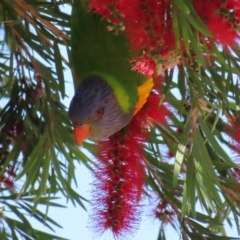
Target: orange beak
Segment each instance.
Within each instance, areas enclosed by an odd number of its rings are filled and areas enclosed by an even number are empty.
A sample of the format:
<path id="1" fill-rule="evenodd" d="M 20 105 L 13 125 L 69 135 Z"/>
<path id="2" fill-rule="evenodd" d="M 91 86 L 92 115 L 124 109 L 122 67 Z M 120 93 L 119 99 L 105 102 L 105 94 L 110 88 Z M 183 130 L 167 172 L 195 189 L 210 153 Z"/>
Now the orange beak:
<path id="1" fill-rule="evenodd" d="M 74 129 L 74 136 L 76 143 L 80 146 L 82 146 L 82 142 L 86 139 L 87 139 L 90 134 L 90 129 L 89 125 L 83 125 L 81 126 L 75 126 Z"/>

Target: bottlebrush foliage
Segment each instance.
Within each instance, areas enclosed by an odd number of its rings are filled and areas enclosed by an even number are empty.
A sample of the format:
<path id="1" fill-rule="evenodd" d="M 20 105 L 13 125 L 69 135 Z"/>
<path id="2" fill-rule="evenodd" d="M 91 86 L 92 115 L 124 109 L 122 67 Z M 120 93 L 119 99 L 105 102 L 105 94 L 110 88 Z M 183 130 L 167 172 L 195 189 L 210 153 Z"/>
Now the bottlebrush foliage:
<path id="1" fill-rule="evenodd" d="M 239 40 L 240 0 L 95 0 L 51 0 L 47 1 L 7 0 L 0 2 L 0 29 L 1 33 L 0 70 L 0 173 L 1 192 L 0 201 L 0 239 L 61 239 L 60 237 L 36 230 L 31 225 L 25 215 L 31 215 L 51 229 L 52 225 L 59 226 L 56 222 L 37 209 L 38 202 L 49 206 L 59 206 L 52 196 L 60 193 L 79 207 L 84 207 L 82 196 L 73 189 L 71 180 L 76 180 L 75 167 L 78 162 L 83 163 L 90 169 L 94 169 L 94 177 L 92 203 L 94 207 L 91 224 L 95 227 L 97 234 L 101 234 L 108 228 L 116 237 L 123 238 L 136 230 L 139 219 L 141 200 L 145 195 L 157 201 L 149 207 L 152 212 L 151 216 L 159 220 L 159 239 L 165 239 L 165 230 L 167 225 L 172 225 L 177 231 L 182 239 L 233 239 L 233 232 L 226 232 L 226 226 L 235 227 L 239 236 L 240 176 L 239 162 L 240 146 L 239 128 L 240 116 L 240 94 L 239 87 L 240 57 Z M 61 103 L 68 93 L 65 88 L 65 81 L 69 81 L 70 76 L 64 77 L 64 70 L 83 66 L 88 70 L 95 64 L 96 58 L 92 63 L 75 49 L 82 38 L 86 40 L 83 45 L 85 54 L 98 46 L 91 44 L 100 39 L 103 44 L 106 34 L 98 33 L 98 38 L 94 37 L 95 27 L 87 25 L 82 35 L 71 29 L 71 22 L 77 26 L 82 17 L 72 19 L 66 8 L 76 3 L 85 3 L 87 14 L 95 14 L 102 23 L 106 24 L 106 31 L 127 41 L 131 53 L 126 60 L 133 72 L 141 73 L 143 78 L 153 77 L 156 84 L 160 76 L 161 81 L 152 92 L 146 103 L 126 128 L 99 143 L 88 142 L 84 143 L 85 150 L 78 149 L 73 139 L 72 127 L 67 118 L 67 108 Z M 98 50 L 108 56 L 116 48 L 118 53 L 122 49 L 115 40 L 110 49 L 109 44 Z M 137 89 L 129 89 L 123 92 L 136 93 L 129 97 L 131 103 L 135 103 Z M 116 56 L 111 67 L 117 72 L 122 72 Z M 76 45 L 71 49 L 68 42 L 75 36 Z M 87 155 L 85 149 L 95 155 L 96 161 Z M 17 216 L 13 219 L 7 215 L 9 210 Z M 60 46 L 66 48 L 68 56 L 62 55 L 63 51 Z M 82 78 L 80 74 L 74 73 L 77 79 Z M 130 78 L 129 85 L 125 77 L 126 86 L 131 86 Z M 18 198 L 18 206 L 13 202 Z M 101 56 L 96 60 L 102 62 Z"/>

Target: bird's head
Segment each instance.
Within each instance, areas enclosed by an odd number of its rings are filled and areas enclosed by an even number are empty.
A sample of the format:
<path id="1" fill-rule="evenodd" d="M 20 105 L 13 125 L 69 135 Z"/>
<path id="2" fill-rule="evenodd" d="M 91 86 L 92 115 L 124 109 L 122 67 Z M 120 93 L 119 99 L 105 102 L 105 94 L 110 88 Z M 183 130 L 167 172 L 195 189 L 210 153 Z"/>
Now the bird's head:
<path id="1" fill-rule="evenodd" d="M 127 125 L 130 121 L 133 115 L 133 111 L 128 113 L 124 113 L 119 105 L 117 100 L 114 94 L 113 90 L 109 84 L 99 76 L 94 75 L 85 78 L 81 83 L 78 88 L 70 104 L 68 115 L 71 122 L 73 122 L 75 139 L 80 146 L 83 140 L 87 138 L 98 141 L 108 137 Z"/>

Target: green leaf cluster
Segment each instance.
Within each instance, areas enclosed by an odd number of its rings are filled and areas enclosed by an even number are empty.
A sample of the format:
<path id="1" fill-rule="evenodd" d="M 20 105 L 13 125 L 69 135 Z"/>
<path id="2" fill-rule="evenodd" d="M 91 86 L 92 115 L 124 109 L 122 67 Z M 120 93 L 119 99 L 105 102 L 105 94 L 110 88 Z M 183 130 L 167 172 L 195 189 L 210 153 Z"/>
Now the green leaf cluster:
<path id="1" fill-rule="evenodd" d="M 66 96 L 65 82 L 73 79 L 65 79 L 64 70 L 68 68 L 73 69 L 77 80 L 90 73 L 111 74 L 110 81 L 117 96 L 124 92 L 129 99 L 122 109 L 132 108 L 137 100 L 136 86 L 144 79 L 125 68 L 125 61 L 132 57 L 123 34 L 116 35 L 106 30 L 107 24 L 97 16 L 87 15 L 78 8 L 80 1 L 60 0 L 39 1 L 23 0 L 1 0 L 0 5 L 0 28 L 1 34 L 0 73 L 0 177 L 2 188 L 0 194 L 0 239 L 18 239 L 20 235 L 25 239 L 63 239 L 56 236 L 39 231 L 33 228 L 26 214 L 31 215 L 50 229 L 60 226 L 55 220 L 48 217 L 48 213 L 41 212 L 37 206 L 42 205 L 48 207 L 63 207 L 55 202 L 60 194 L 77 206 L 84 208 L 84 198 L 72 188 L 76 185 L 75 165 L 81 163 L 91 170 L 94 164 L 86 153 L 77 147 L 74 142 L 71 125 L 67 117 L 67 108 L 61 103 Z M 144 150 L 147 164 L 146 193 L 151 199 L 156 195 L 160 200 L 168 203 L 175 215 L 175 220 L 169 223 L 180 233 L 180 239 L 230 239 L 224 225 L 235 226 L 240 234 L 239 223 L 239 208 L 240 204 L 239 181 L 236 174 L 238 169 L 234 156 L 239 154 L 236 150 L 236 144 L 232 138 L 236 129 L 232 122 L 232 116 L 238 123 L 240 96 L 238 78 L 240 67 L 240 54 L 238 46 L 228 49 L 213 43 L 211 49 L 199 40 L 199 33 L 209 39 L 211 34 L 194 10 L 190 0 L 172 0 L 172 18 L 177 47 L 183 40 L 186 48 L 184 54 L 177 49 L 175 55 L 181 57 L 183 62 L 174 69 L 169 69 L 165 72 L 162 93 L 162 101 L 166 102 L 172 113 L 166 125 L 156 124 L 151 130 L 150 137 Z M 16 183 L 21 182 L 19 189 L 5 188 L 4 179 L 9 179 L 8 171 L 10 167 L 17 174 Z M 166 239 L 165 226 L 168 215 L 166 211 L 160 218 L 159 239 Z M 87 143 L 83 146 L 94 155 L 94 144 Z M 75 10 L 72 17 L 65 9 L 73 6 Z M 17 218 L 10 218 L 4 210 L 9 209 Z M 99 30 L 98 39 L 93 37 L 92 31 Z M 207 55 L 213 56 L 214 60 L 204 57 Z M 79 29 L 78 21 L 84 23 Z M 64 50 L 67 57 L 61 55 Z M 123 80 L 116 81 L 118 76 Z"/>
<path id="2" fill-rule="evenodd" d="M 87 165 L 88 157 L 78 149 L 74 142 L 71 126 L 67 116 L 67 110 L 61 101 L 66 98 L 64 70 L 70 66 L 67 59 L 69 52 L 70 26 L 70 1 L 8 1 L 2 0 L 0 4 L 0 16 L 1 20 L 0 31 L 4 34 L 1 39 L 0 68 L 0 96 L 1 100 L 0 123 L 0 166 L 1 186 L 5 186 L 3 182 L 5 178 L 11 181 L 16 181 L 12 188 L 1 191 L 0 201 L 2 206 L 7 208 L 14 213 L 18 220 L 10 218 L 2 209 L 1 214 L 1 239 L 19 239 L 20 234 L 23 239 L 63 239 L 56 236 L 42 232 L 33 228 L 29 220 L 25 215 L 32 215 L 35 219 L 44 224 L 51 230 L 55 227 L 61 227 L 55 221 L 48 217 L 47 212 L 41 212 L 38 208 L 38 204 L 44 204 L 48 208 L 52 206 L 62 207 L 58 204 L 53 202 L 60 195 L 69 200 L 76 206 L 84 207 L 84 198 L 75 191 L 73 187 L 76 183 L 75 170 L 75 162 L 80 162 Z M 18 177 L 7 174 L 10 168 Z M 64 50 L 66 53 L 65 57 L 61 54 Z M 17 183 L 22 183 L 16 188 Z"/>

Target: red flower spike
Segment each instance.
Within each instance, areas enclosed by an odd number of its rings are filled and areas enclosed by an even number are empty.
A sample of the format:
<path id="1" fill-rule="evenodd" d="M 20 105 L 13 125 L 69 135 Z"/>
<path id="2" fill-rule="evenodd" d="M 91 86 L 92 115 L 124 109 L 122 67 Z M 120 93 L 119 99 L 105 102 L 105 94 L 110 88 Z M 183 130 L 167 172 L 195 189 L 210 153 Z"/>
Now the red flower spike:
<path id="1" fill-rule="evenodd" d="M 164 66 L 164 70 L 176 65 L 176 59 L 173 59 L 173 64 L 168 62 L 172 52 L 176 50 L 176 43 L 173 29 L 172 18 L 172 1 L 168 0 L 163 1 L 159 0 L 115 0 L 92 0 L 89 5 L 89 9 L 94 11 L 110 21 L 115 25 L 121 24 L 124 29 L 132 50 L 138 54 L 143 52 L 148 55 L 151 59 L 161 59 L 160 63 Z M 230 48 L 239 40 L 238 34 L 235 30 L 240 23 L 240 0 L 228 0 L 224 1 L 220 0 L 204 0 L 206 1 L 193 0 L 192 3 L 197 13 L 212 33 L 212 37 L 206 39 L 206 37 L 199 33 L 199 40 L 204 43 L 209 42 L 210 45 L 217 43 Z M 142 60 L 134 65 L 134 69 L 146 75 L 153 75 L 151 70 L 155 66 L 144 66 Z M 180 46 L 178 50 L 185 51 L 184 46 Z M 228 34 L 220 34 L 223 32 Z"/>
<path id="2" fill-rule="evenodd" d="M 152 119 L 159 123 L 165 123 L 166 120 L 166 116 L 170 115 L 169 114 L 169 110 L 164 106 L 165 105 L 159 106 L 160 98 L 158 94 L 152 93 L 149 97 L 148 99 L 149 105 L 150 106 L 148 110 L 148 116 Z"/>
<path id="3" fill-rule="evenodd" d="M 95 232 L 102 234 L 107 230 L 111 231 L 115 237 L 120 238 L 133 232 L 137 227 L 139 221 L 140 209 L 139 203 L 143 190 L 145 176 L 144 157 L 142 149 L 148 138 L 149 132 L 149 117 L 157 122 L 166 123 L 166 117 L 169 113 L 163 104 L 160 108 L 158 105 L 161 97 L 156 88 L 149 96 L 145 104 L 132 119 L 128 126 L 106 139 L 98 143 L 97 148 L 97 153 L 98 162 L 95 177 L 93 197 L 93 206 L 92 221 Z M 158 89 L 161 84 L 161 79 L 158 79 Z"/>
<path id="4" fill-rule="evenodd" d="M 233 29 L 233 27 L 230 22 L 225 19 L 222 17 L 216 17 L 212 18 L 208 21 L 207 26 L 212 33 L 213 35 L 213 40 L 214 40 L 225 46 L 232 46 L 235 42 L 238 36 L 237 32 Z M 226 33 L 227 34 L 222 34 L 222 32 Z"/>
<path id="5" fill-rule="evenodd" d="M 148 78 L 154 75 L 154 74 L 156 70 L 156 63 L 147 56 L 145 55 L 138 59 L 134 59 L 130 62 L 134 64 L 132 68 L 133 71 L 136 71 L 148 77 Z"/>
<path id="6" fill-rule="evenodd" d="M 159 219 L 162 223 L 166 225 L 167 224 L 173 221 L 175 221 L 174 220 L 176 216 L 176 212 L 172 209 L 171 205 L 163 200 L 160 200 L 155 209 L 154 212 L 155 217 Z"/>
<path id="7" fill-rule="evenodd" d="M 0 181 L 6 185 L 6 187 L 7 187 L 11 189 L 14 189 L 14 182 L 8 178 L 4 177 L 2 181 Z"/>

